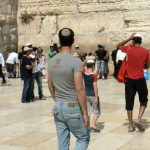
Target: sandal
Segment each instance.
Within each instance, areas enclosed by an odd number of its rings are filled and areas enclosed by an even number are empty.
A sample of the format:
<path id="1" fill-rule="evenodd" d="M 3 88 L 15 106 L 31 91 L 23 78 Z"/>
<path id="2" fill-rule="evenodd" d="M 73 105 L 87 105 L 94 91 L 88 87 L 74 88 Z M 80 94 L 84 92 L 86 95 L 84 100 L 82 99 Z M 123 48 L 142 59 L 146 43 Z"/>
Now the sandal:
<path id="1" fill-rule="evenodd" d="M 96 132 L 100 132 L 100 129 L 92 127 L 90 127 L 90 130 L 92 130 Z"/>
<path id="2" fill-rule="evenodd" d="M 140 130 L 138 131 L 144 132 L 145 130 L 145 129 L 142 125 L 142 124 L 135 122 L 135 126 Z"/>
<path id="3" fill-rule="evenodd" d="M 134 132 L 135 130 L 135 128 L 132 128 L 127 131 L 129 132 Z"/>

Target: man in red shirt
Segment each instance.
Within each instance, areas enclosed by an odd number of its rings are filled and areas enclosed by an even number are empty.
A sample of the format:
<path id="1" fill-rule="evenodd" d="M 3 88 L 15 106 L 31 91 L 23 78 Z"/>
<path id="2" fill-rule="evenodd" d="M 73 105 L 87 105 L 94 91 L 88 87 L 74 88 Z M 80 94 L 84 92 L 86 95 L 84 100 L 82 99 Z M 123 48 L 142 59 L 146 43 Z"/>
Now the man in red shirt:
<path id="1" fill-rule="evenodd" d="M 135 129 L 133 119 L 133 112 L 134 100 L 136 92 L 138 92 L 140 104 L 140 107 L 138 117 L 136 123 L 135 121 L 135 126 L 141 131 L 145 131 L 144 127 L 143 127 L 141 122 L 145 109 L 147 105 L 148 99 L 148 91 L 146 81 L 144 77 L 144 74 L 143 69 L 148 69 L 150 65 L 149 56 L 149 51 L 142 47 L 141 48 L 142 38 L 139 34 L 135 34 L 135 33 L 131 35 L 131 37 L 124 41 L 118 44 L 118 46 L 121 50 L 127 54 L 127 80 L 125 84 L 125 90 L 126 108 L 127 112 L 129 121 L 129 132 L 131 132 L 135 131 Z M 132 41 L 132 45 L 128 46 L 124 46 L 127 42 Z"/>

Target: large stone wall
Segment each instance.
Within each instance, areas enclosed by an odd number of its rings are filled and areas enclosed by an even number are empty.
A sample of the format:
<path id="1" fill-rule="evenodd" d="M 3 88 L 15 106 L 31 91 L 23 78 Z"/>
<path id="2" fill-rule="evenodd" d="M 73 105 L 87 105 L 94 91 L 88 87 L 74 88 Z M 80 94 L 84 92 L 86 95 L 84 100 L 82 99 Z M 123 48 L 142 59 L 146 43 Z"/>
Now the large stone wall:
<path id="1" fill-rule="evenodd" d="M 14 50 L 16 50 L 18 45 L 17 34 L 17 9 L 18 1 L 16 0 L 0 0 L 0 52 L 4 52 L 2 53 L 8 52 Z"/>
<path id="2" fill-rule="evenodd" d="M 97 44 L 103 44 L 108 45 L 109 48 L 112 48 L 113 43 L 120 41 L 128 36 L 133 32 L 137 32 L 141 33 L 143 37 L 144 45 L 149 48 L 150 30 L 150 1 L 146 0 L 19 0 L 18 24 L 19 48 L 27 42 L 30 42 L 37 46 L 41 46 L 47 50 L 51 42 L 57 42 L 57 36 L 58 30 L 64 27 L 68 27 L 72 28 L 75 32 L 76 36 L 75 44 L 79 45 L 82 49 L 90 51 L 90 50 L 94 50 L 97 48 Z M 22 14 L 27 14 L 30 18 L 28 23 L 22 23 L 21 18 Z"/>

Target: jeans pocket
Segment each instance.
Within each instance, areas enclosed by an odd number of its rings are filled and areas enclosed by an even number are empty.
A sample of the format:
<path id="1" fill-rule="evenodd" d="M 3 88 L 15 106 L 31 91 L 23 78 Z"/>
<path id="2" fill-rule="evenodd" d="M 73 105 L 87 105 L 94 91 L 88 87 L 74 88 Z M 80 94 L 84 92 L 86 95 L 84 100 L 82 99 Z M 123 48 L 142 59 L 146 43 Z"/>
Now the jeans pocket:
<path id="1" fill-rule="evenodd" d="M 73 113 L 71 114 L 65 114 L 65 118 L 70 129 L 71 128 L 77 128 L 81 127 L 81 116 L 80 115 L 82 114 L 78 113 Z"/>

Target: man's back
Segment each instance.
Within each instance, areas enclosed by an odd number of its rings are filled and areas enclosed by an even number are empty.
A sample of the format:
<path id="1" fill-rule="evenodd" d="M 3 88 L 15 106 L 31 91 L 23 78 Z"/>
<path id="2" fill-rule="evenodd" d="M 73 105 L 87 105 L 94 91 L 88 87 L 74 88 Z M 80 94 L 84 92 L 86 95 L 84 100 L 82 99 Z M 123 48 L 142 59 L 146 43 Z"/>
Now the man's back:
<path id="1" fill-rule="evenodd" d="M 13 63 L 18 63 L 18 54 L 15 52 L 11 52 L 8 57 L 6 61 L 6 63 L 15 64 Z"/>
<path id="2" fill-rule="evenodd" d="M 54 57 L 52 59 L 49 63 L 49 72 L 52 77 L 53 82 L 55 87 L 56 92 L 55 95 L 55 100 L 62 100 L 66 101 L 77 100 L 76 87 L 75 89 L 74 74 L 75 72 L 79 72 L 82 71 L 82 65 L 81 61 L 77 58 L 72 56 L 69 54 L 60 54 L 62 53 L 58 54 Z"/>
<path id="3" fill-rule="evenodd" d="M 123 46 L 122 49 L 123 47 L 123 51 L 127 53 L 127 59 L 128 63 L 127 70 L 127 74 L 128 78 L 135 79 L 143 78 L 144 76 L 143 70 L 147 61 L 148 61 L 149 55 L 149 54 L 148 50 L 145 49 L 141 47 L 131 46 Z"/>
<path id="4" fill-rule="evenodd" d="M 4 59 L 2 53 L 0 53 L 0 64 L 4 66 Z"/>
<path id="5" fill-rule="evenodd" d="M 96 53 L 98 57 L 98 60 L 104 60 L 105 55 L 106 57 L 107 52 L 104 50 L 97 50 Z"/>

